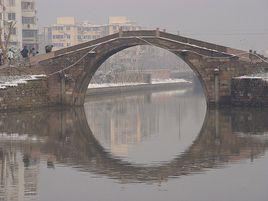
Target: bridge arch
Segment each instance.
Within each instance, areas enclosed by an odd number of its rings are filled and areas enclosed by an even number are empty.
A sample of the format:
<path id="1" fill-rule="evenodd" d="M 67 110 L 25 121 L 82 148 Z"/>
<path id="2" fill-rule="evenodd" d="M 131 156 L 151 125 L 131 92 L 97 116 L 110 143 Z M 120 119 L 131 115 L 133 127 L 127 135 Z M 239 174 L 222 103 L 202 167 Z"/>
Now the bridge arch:
<path id="1" fill-rule="evenodd" d="M 89 59 L 86 72 L 83 76 L 79 76 L 76 84 L 74 94 L 78 94 L 78 96 L 74 98 L 75 105 L 82 105 L 84 101 L 84 95 L 92 78 L 97 70 L 98 70 L 105 61 L 115 54 L 131 47 L 142 45 L 150 45 L 158 47 L 166 50 L 174 54 L 179 57 L 191 68 L 200 81 L 208 103 L 210 98 L 210 92 L 214 90 L 211 89 L 211 80 L 213 83 L 214 73 L 211 79 L 207 77 L 206 71 L 202 62 L 204 58 L 203 59 L 203 54 L 206 55 L 213 54 L 216 56 L 217 53 L 213 51 L 206 51 L 206 53 L 202 53 L 202 51 L 191 50 L 191 48 L 186 48 L 184 44 L 178 44 L 171 40 L 167 40 L 160 38 L 150 37 L 146 38 L 134 37 L 118 37 L 116 40 L 108 41 L 102 44 L 95 49 L 95 55 L 94 59 Z"/>
<path id="2" fill-rule="evenodd" d="M 146 44 L 138 44 L 137 42 L 137 45 L 125 46 L 119 47 L 115 47 L 115 46 L 110 49 L 108 49 L 101 54 L 103 55 L 100 55 L 98 60 L 92 65 L 88 74 L 83 77 L 81 77 L 81 81 L 77 82 L 78 84 L 76 87 L 77 91 L 78 89 L 80 94 L 81 93 L 83 94 L 87 89 L 90 82 L 95 74 L 101 67 L 106 61 L 114 55 L 129 48 L 142 45 L 143 46 L 148 44 L 144 43 Z M 191 63 L 184 59 L 178 54 L 163 47 L 159 46 L 155 46 L 153 47 L 157 47 L 167 51 L 175 55 L 184 61 L 187 65 L 195 74 L 198 78 L 201 84 L 206 98 L 207 98 L 208 94 L 208 91 L 207 86 L 200 73 L 196 67 Z"/>

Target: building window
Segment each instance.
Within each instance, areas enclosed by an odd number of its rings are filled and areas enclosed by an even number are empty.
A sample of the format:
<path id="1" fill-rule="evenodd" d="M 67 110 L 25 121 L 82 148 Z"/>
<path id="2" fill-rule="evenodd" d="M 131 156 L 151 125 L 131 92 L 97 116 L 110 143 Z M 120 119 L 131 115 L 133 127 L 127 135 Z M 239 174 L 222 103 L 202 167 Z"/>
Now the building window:
<path id="1" fill-rule="evenodd" d="M 35 24 L 35 18 L 33 17 L 22 17 L 22 24 Z"/>
<path id="2" fill-rule="evenodd" d="M 15 2 L 17 1 L 13 0 L 9 0 L 9 2 L 8 2 L 10 7 L 15 7 Z"/>
<path id="3" fill-rule="evenodd" d="M 53 46 L 56 47 L 61 48 L 59 47 L 64 47 L 64 44 L 62 43 L 53 43 Z"/>
<path id="4" fill-rule="evenodd" d="M 25 10 L 34 10 L 34 3 L 32 2 L 22 2 L 21 5 L 22 9 Z"/>
<path id="5" fill-rule="evenodd" d="M 64 35 L 53 35 L 53 39 L 64 39 Z"/>
<path id="6" fill-rule="evenodd" d="M 54 25 L 53 30 L 58 31 L 63 31 L 63 27 L 59 26 L 55 26 Z"/>
<path id="7" fill-rule="evenodd" d="M 15 21 L 16 19 L 16 13 L 8 13 L 8 20 L 12 20 Z"/>
<path id="8" fill-rule="evenodd" d="M 22 36 L 26 38 L 30 38 L 37 37 L 37 30 L 23 30 L 22 32 Z"/>

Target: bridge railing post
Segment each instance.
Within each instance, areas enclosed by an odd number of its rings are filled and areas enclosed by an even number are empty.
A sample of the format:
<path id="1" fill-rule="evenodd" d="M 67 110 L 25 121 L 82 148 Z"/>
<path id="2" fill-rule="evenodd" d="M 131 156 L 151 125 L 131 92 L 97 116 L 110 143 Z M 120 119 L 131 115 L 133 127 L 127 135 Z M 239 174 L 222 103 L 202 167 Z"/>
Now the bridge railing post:
<path id="1" fill-rule="evenodd" d="M 119 29 L 119 38 L 123 37 L 123 30 L 121 26 Z"/>
<path id="2" fill-rule="evenodd" d="M 155 37 L 160 37 L 160 29 L 158 27 L 155 31 Z"/>
<path id="3" fill-rule="evenodd" d="M 214 71 L 214 78 L 215 76 L 214 81 L 214 88 L 215 102 L 215 106 L 218 106 L 219 104 L 219 89 L 220 91 L 219 87 L 220 89 L 219 83 L 220 85 L 219 80 L 219 68 L 215 68 Z"/>

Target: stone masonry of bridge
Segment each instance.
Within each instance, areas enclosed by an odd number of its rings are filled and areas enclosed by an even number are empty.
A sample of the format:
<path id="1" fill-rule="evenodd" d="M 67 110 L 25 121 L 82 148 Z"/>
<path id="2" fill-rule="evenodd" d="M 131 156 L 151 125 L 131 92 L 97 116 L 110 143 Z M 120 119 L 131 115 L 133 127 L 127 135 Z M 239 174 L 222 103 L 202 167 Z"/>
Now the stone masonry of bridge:
<path id="1" fill-rule="evenodd" d="M 46 82 L 47 94 L 44 101 L 40 101 L 40 106 L 47 105 L 83 106 L 85 97 L 88 86 L 93 76 L 100 66 L 110 57 L 118 52 L 128 48 L 140 45 L 151 45 L 165 49 L 175 54 L 188 64 L 195 73 L 201 82 L 208 104 L 212 105 L 219 104 L 231 104 L 231 80 L 233 77 L 253 74 L 262 70 L 268 67 L 267 62 L 262 58 L 255 56 L 243 51 L 230 48 L 163 32 L 156 30 L 127 31 L 127 32 L 120 31 L 115 34 L 67 48 L 31 58 L 31 68 L 25 68 L 16 74 L 46 74 Z M 38 107 L 38 101 L 32 105 Z M 0 70 L 1 75 L 2 74 L 4 70 Z"/>

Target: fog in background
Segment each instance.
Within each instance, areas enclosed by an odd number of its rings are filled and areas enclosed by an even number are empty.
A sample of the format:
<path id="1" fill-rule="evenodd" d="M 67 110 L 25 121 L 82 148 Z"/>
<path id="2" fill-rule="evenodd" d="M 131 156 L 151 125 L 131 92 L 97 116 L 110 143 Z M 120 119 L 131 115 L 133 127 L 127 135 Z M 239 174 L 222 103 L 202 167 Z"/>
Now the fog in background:
<path id="1" fill-rule="evenodd" d="M 147 28 L 154 28 L 158 27 L 164 29 L 172 33 L 178 33 L 187 36 L 232 47 L 246 50 L 253 49 L 259 52 L 268 54 L 268 0 L 166 0 L 164 1 L 156 0 L 67 0 L 38 0 L 38 7 L 39 25 L 42 26 L 55 23 L 57 16 L 74 16 L 80 20 L 88 20 L 96 24 L 108 24 L 108 16 L 126 16 L 131 20 L 136 22 L 140 25 Z"/>

